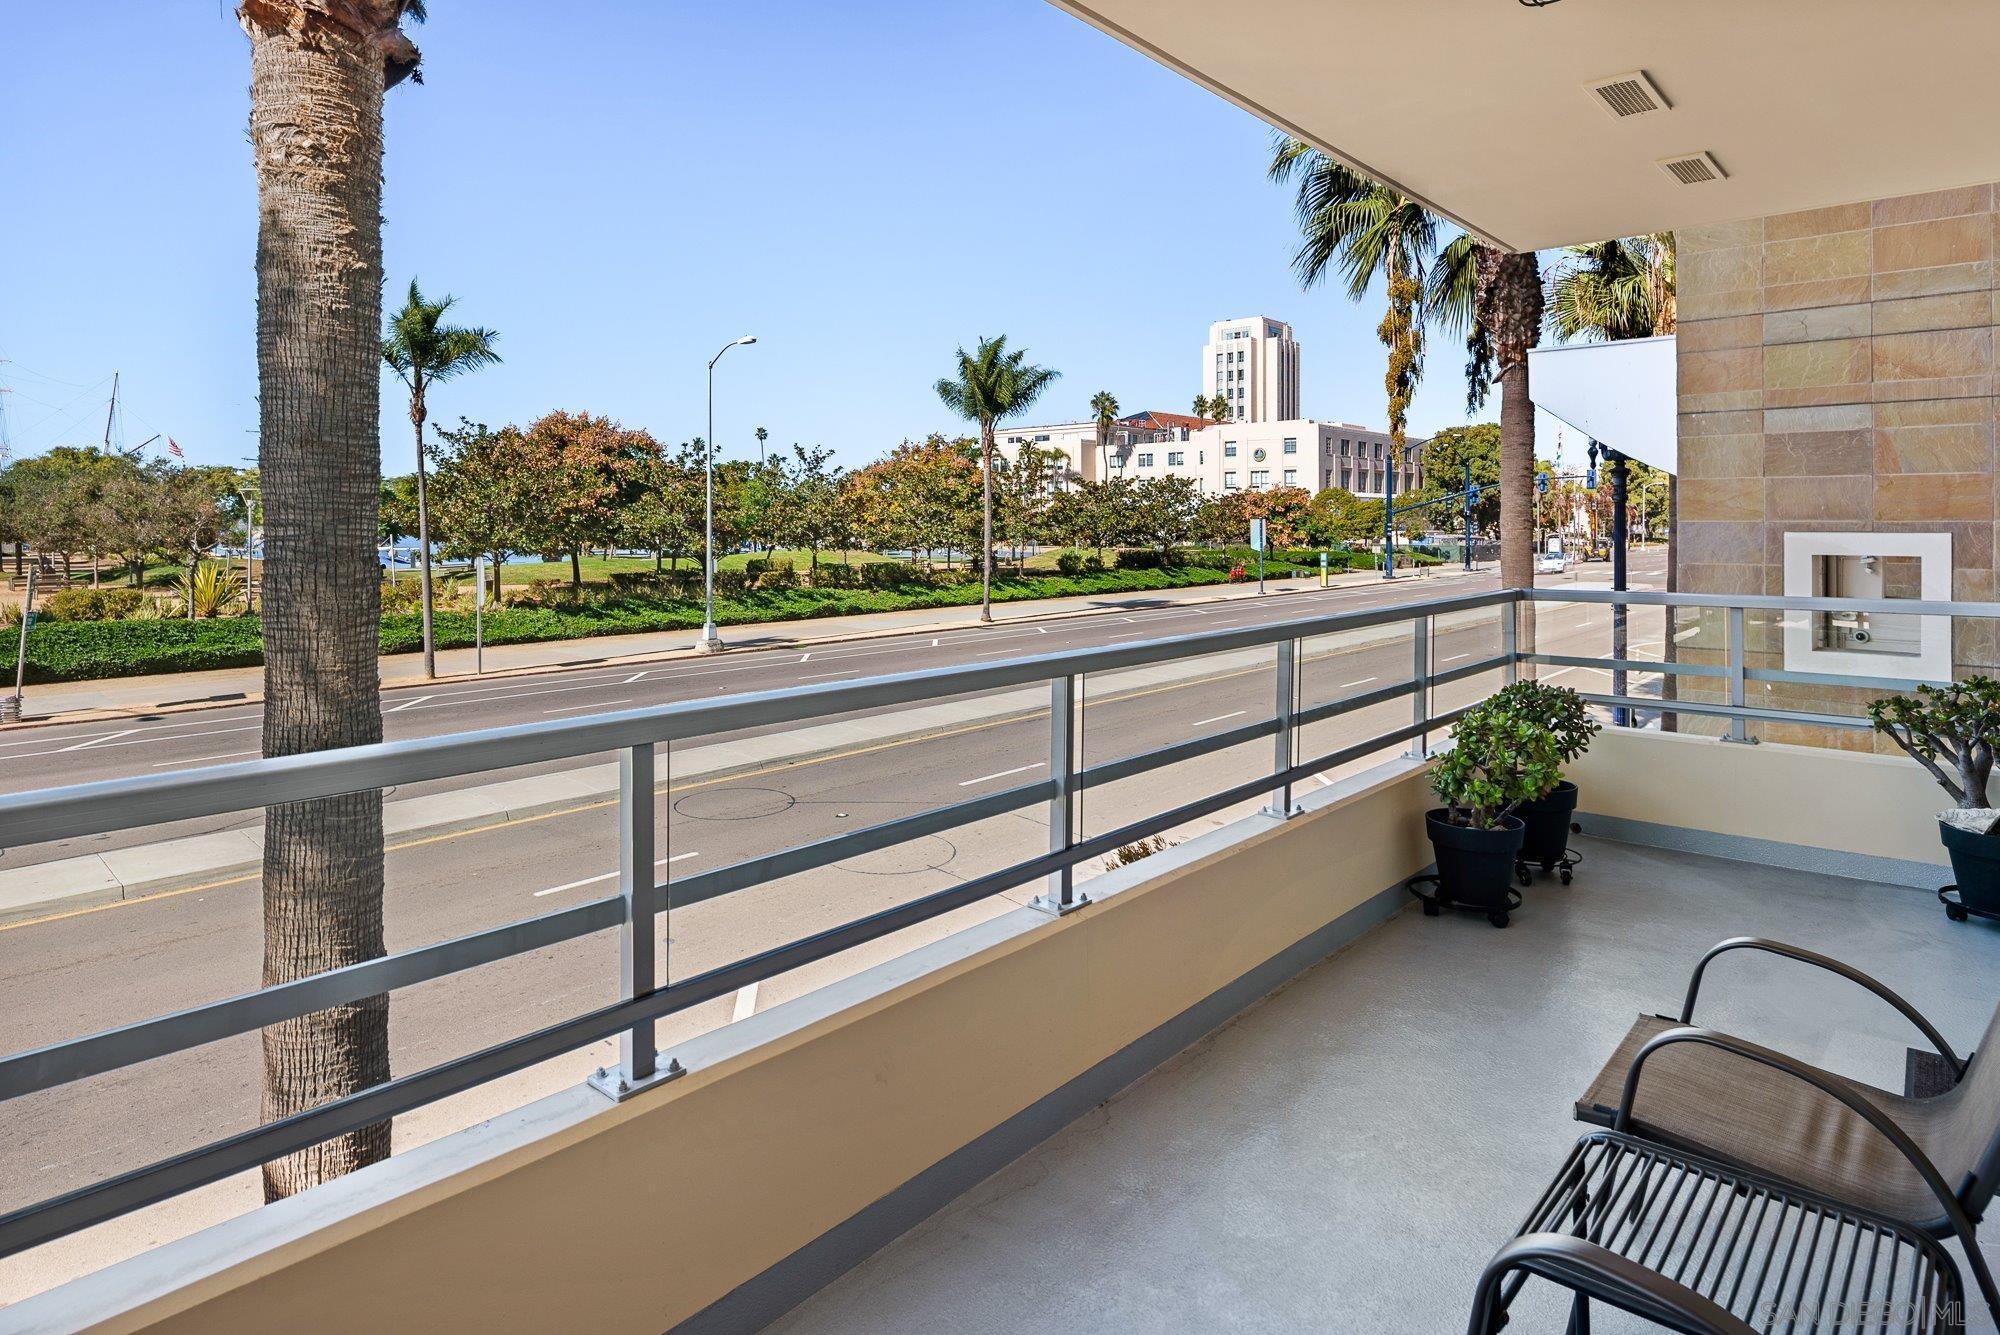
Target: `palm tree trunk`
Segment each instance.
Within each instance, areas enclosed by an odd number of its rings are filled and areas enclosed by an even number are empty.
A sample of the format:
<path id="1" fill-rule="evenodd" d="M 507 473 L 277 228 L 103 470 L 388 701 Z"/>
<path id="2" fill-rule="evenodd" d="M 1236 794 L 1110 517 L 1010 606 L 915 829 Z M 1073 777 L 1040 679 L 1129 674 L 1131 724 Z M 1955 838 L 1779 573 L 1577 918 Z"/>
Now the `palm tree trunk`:
<path id="1" fill-rule="evenodd" d="M 426 466 L 423 445 L 423 428 L 425 417 L 422 383 L 422 372 L 414 371 L 416 385 L 412 392 L 412 416 L 416 438 L 416 497 L 419 541 L 421 626 L 424 673 L 427 679 L 436 677 L 435 643 L 433 629 L 433 579 L 428 526 Z"/>
<path id="2" fill-rule="evenodd" d="M 991 424 L 984 424 L 981 434 L 982 476 L 982 514 L 981 569 L 982 591 L 980 621 L 991 622 L 991 571 L 994 553 L 993 536 L 993 492 L 992 485 L 993 467 L 994 433 Z"/>
<path id="3" fill-rule="evenodd" d="M 284 21 L 291 7 L 248 3 L 240 13 L 252 44 L 251 135 L 259 196 L 257 339 L 261 468 L 267 519 L 263 752 L 273 757 L 377 742 L 382 736 L 378 673 L 379 574 L 375 557 L 379 480 L 380 241 L 383 57 L 356 35 L 325 22 L 302 34 Z M 267 808 L 263 862 L 263 984 L 268 986 L 373 959 L 384 954 L 382 800 L 378 789 Z M 388 996 L 379 995 L 264 1028 L 263 1117 L 274 1121 L 388 1080 Z M 272 1201 L 388 1156 L 392 1129 L 386 1119 L 265 1165 L 264 1196 Z"/>
<path id="4" fill-rule="evenodd" d="M 1528 368 L 1525 359 L 1506 367 L 1499 377 L 1502 388 L 1500 470 L 1501 525 L 1500 585 L 1507 588 L 1531 587 L 1534 583 L 1533 530 L 1534 489 L 1533 440 L 1533 406 L 1528 396 Z"/>

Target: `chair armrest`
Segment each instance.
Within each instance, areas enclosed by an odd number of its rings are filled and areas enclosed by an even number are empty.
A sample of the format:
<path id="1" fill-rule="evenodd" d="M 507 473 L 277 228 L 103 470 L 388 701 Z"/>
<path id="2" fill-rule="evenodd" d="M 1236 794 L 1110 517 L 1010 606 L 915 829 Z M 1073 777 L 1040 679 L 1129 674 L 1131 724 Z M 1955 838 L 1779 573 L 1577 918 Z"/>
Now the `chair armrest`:
<path id="1" fill-rule="evenodd" d="M 1788 944 L 1762 938 L 1738 937 L 1725 940 L 1708 950 L 1694 967 L 1679 1020 L 1682 1025 L 1691 1025 L 1696 1001 L 1706 968 L 1710 962 L 1722 954 L 1737 950 L 1756 950 L 1808 964 L 1847 979 L 1876 995 L 1912 1023 L 1951 1066 L 1955 1080 L 1963 1079 L 1967 1064 L 1957 1056 L 1936 1028 L 1908 1001 L 1876 979 L 1838 960 Z"/>
<path id="2" fill-rule="evenodd" d="M 1633 1102 L 1643 1065 L 1656 1051 L 1680 1043 L 1693 1043 L 1718 1048 L 1793 1077 L 1838 1101 L 1880 1133 L 1908 1162 L 1939 1200 L 1945 1218 L 1965 1240 L 1974 1237 L 1973 1227 L 1963 1205 L 1927 1155 L 1892 1118 L 1856 1090 L 1815 1067 L 1778 1052 L 1717 1031 L 1688 1026 L 1664 1031 L 1643 1044 L 1628 1068 L 1613 1129 L 1630 1134 Z"/>
<path id="3" fill-rule="evenodd" d="M 1510 1273 L 1521 1272 L 1536 1275 L 1686 1335 L 1752 1335 L 1755 1329 L 1703 1295 L 1594 1242 L 1564 1233 L 1529 1233 L 1513 1239 L 1492 1258 L 1482 1275 L 1469 1328 L 1470 1335 L 1487 1335 L 1494 1330 L 1501 1285 Z"/>

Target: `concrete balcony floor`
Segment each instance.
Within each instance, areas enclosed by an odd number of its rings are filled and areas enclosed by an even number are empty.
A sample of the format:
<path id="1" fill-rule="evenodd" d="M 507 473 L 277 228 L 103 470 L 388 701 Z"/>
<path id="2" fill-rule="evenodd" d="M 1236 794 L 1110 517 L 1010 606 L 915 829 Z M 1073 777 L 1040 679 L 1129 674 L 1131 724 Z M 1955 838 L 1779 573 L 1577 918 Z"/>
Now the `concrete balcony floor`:
<path id="1" fill-rule="evenodd" d="M 1574 886 L 1538 883 L 1504 932 L 1471 915 L 1428 919 L 1410 909 L 1307 973 L 979 1186 L 793 1311 L 773 1328 L 784 1332 L 1249 1331 L 1462 1331 L 1479 1269 L 1518 1225 L 1580 1131 L 1570 1107 L 1638 1012 L 1676 1012 L 1694 960 L 1717 940 L 1746 933 L 1792 942 L 1847 960 L 1904 993 L 1963 1051 L 1977 1039 L 2000 990 L 2000 923 L 1949 924 L 1929 893 L 1588 839 Z M 1885 1006 L 1839 980 L 1774 957 L 1738 954 L 1711 967 L 1696 1019 L 1887 1088 L 1901 1089 L 1906 1048 L 1922 1040 Z M 1545 1284 L 1524 1291 L 1510 1329 L 1561 1331 L 1566 1308 Z M 1597 1330 L 1652 1329 L 1613 1313 L 1599 1313 Z M 1992 1330 L 1975 1297 L 1970 1329 Z"/>

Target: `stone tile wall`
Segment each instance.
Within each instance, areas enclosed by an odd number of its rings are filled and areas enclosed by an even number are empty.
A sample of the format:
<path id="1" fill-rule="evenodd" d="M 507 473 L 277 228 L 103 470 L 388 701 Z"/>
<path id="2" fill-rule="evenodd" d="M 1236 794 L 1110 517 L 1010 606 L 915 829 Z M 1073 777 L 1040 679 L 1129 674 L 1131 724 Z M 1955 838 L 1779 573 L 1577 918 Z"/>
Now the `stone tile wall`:
<path id="1" fill-rule="evenodd" d="M 1993 184 L 1691 229 L 1679 234 L 1679 583 L 1688 592 L 1782 593 L 1784 534 L 1794 530 L 1949 532 L 1953 538 L 1953 597 L 1976 601 L 1996 598 L 1996 328 L 2000 326 L 2000 218 Z M 1791 706 L 1854 714 L 1865 701 L 1857 691 L 1788 687 L 1765 695 Z M 1993 628 L 1961 622 L 1954 643 L 1964 670 L 1990 669 L 1997 659 Z M 1777 665 L 1775 627 L 1752 627 L 1752 662 Z M 1867 734 L 1789 730 L 1786 739 L 1868 746 Z M 1683 643 L 1689 657 L 1706 656 L 1705 634 Z M 1700 682 L 1684 681 L 1683 694 L 1701 696 Z"/>

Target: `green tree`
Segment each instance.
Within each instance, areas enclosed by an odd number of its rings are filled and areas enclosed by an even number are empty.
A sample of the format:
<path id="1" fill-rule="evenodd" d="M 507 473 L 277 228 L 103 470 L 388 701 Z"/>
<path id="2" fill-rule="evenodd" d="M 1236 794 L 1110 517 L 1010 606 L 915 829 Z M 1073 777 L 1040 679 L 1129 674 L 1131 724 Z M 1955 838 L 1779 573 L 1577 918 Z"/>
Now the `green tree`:
<path id="1" fill-rule="evenodd" d="M 1561 341 L 1633 339 L 1674 333 L 1677 321 L 1675 286 L 1676 245 L 1674 233 L 1666 232 L 1565 248 L 1549 275 L 1546 302 L 1547 331 Z"/>
<path id="2" fill-rule="evenodd" d="M 443 321 L 456 299 L 450 296 L 432 302 L 423 297 L 416 279 L 412 277 L 404 306 L 391 317 L 381 343 L 382 358 L 403 382 L 409 393 L 409 416 L 416 436 L 416 513 L 419 553 L 423 662 L 426 677 L 435 677 L 435 647 L 433 631 L 433 591 L 428 518 L 424 428 L 427 415 L 426 395 L 431 385 L 501 360 L 492 347 L 497 336 L 492 330 L 448 325 Z"/>
<path id="3" fill-rule="evenodd" d="M 1412 505 L 1462 496 L 1468 463 L 1473 486 L 1483 489 L 1472 507 L 1475 530 L 1490 531 L 1499 521 L 1500 504 L 1497 490 L 1484 490 L 1498 484 L 1501 437 L 1500 428 L 1491 422 L 1445 428 L 1434 434 L 1421 448 L 1421 465 L 1425 485 L 1398 501 Z M 1452 498 L 1421 512 L 1431 529 L 1459 533 L 1463 527 L 1463 505 Z"/>
<path id="4" fill-rule="evenodd" d="M 510 426 L 497 431 L 462 418 L 457 429 L 440 431 L 430 449 L 434 471 L 429 490 L 429 507 L 441 553 L 449 559 L 489 558 L 492 597 L 497 601 L 501 593 L 501 568 L 511 550 L 525 549 L 524 490 L 534 485 L 525 441 L 517 429 Z M 414 519 L 414 486 L 409 493 L 410 519 Z"/>
<path id="5" fill-rule="evenodd" d="M 405 0 L 247 0 L 236 11 L 251 45 L 249 135 L 259 198 L 256 253 L 259 452 L 265 539 L 263 752 L 280 756 L 379 742 L 382 734 L 379 688 L 379 570 L 375 551 L 380 458 L 382 115 L 385 90 L 414 72 L 420 56 L 399 25 L 423 12 Z M 264 986 L 359 964 L 383 954 L 383 828 L 379 788 L 266 808 L 262 868 Z M 264 1027 L 263 1118 L 275 1121 L 380 1084 L 390 1077 L 387 994 L 379 994 Z M 388 1156 L 391 1124 L 385 1118 L 270 1162 L 262 1170 L 264 1195 L 272 1201 Z"/>
<path id="6" fill-rule="evenodd" d="M 523 468 L 519 493 L 522 544 L 547 560 L 570 558 L 573 588 L 581 589 L 581 553 L 586 548 L 614 543 L 620 506 L 634 499 L 645 459 L 658 456 L 659 446 L 646 431 L 629 430 L 604 417 L 558 411 L 543 416 L 522 433 Z"/>
<path id="7" fill-rule="evenodd" d="M 850 495 L 843 470 L 832 462 L 832 450 L 817 446 L 809 450 L 796 443 L 792 447 L 794 458 L 785 468 L 786 478 L 780 532 L 785 544 L 808 549 L 811 572 L 818 572 L 821 548 L 842 541 L 852 527 Z"/>
<path id="8" fill-rule="evenodd" d="M 1059 376 L 1060 372 L 1025 362 L 1025 348 L 1008 352 L 1006 336 L 979 339 L 972 355 L 958 348 L 955 378 L 940 378 L 933 387 L 944 406 L 979 428 L 982 516 L 980 544 L 982 593 L 980 621 L 991 622 L 991 570 L 993 559 L 993 510 L 994 440 L 996 423 L 1029 409 Z"/>
<path id="9" fill-rule="evenodd" d="M 1131 481 L 1125 501 L 1128 517 L 1128 536 L 1148 544 L 1164 556 L 1192 539 L 1202 503 L 1199 486 L 1193 479 L 1180 476 L 1160 476 Z"/>
<path id="10" fill-rule="evenodd" d="M 923 552 L 927 558 L 941 548 L 948 554 L 954 547 L 976 543 L 980 531 L 981 485 L 975 443 L 933 436 L 920 443 L 902 442 L 887 456 L 856 472 L 852 484 L 860 522 L 873 550 Z"/>
<path id="11" fill-rule="evenodd" d="M 1308 541 L 1318 545 L 1339 545 L 1371 539 L 1381 533 L 1384 503 L 1378 499 L 1365 499 L 1344 488 L 1330 487 L 1313 496 L 1304 525 Z"/>
<path id="12" fill-rule="evenodd" d="M 128 458 L 93 447 L 60 446 L 10 464 L 0 475 L 0 536 L 29 545 L 40 555 L 61 560 L 66 580 L 72 574 L 72 557 L 78 552 L 92 558 L 93 584 L 97 583 L 95 557 L 120 549 L 120 535 L 105 525 L 100 503 L 105 487 L 115 478 L 136 473 L 138 467 Z"/>
<path id="13" fill-rule="evenodd" d="M 704 494 L 703 463 L 699 451 L 691 444 L 682 444 L 670 455 L 663 451 L 640 462 L 634 495 L 618 509 L 617 523 L 627 543 L 654 551 L 657 573 L 669 559 L 677 570 L 679 559 L 699 549 L 704 535 Z"/>

